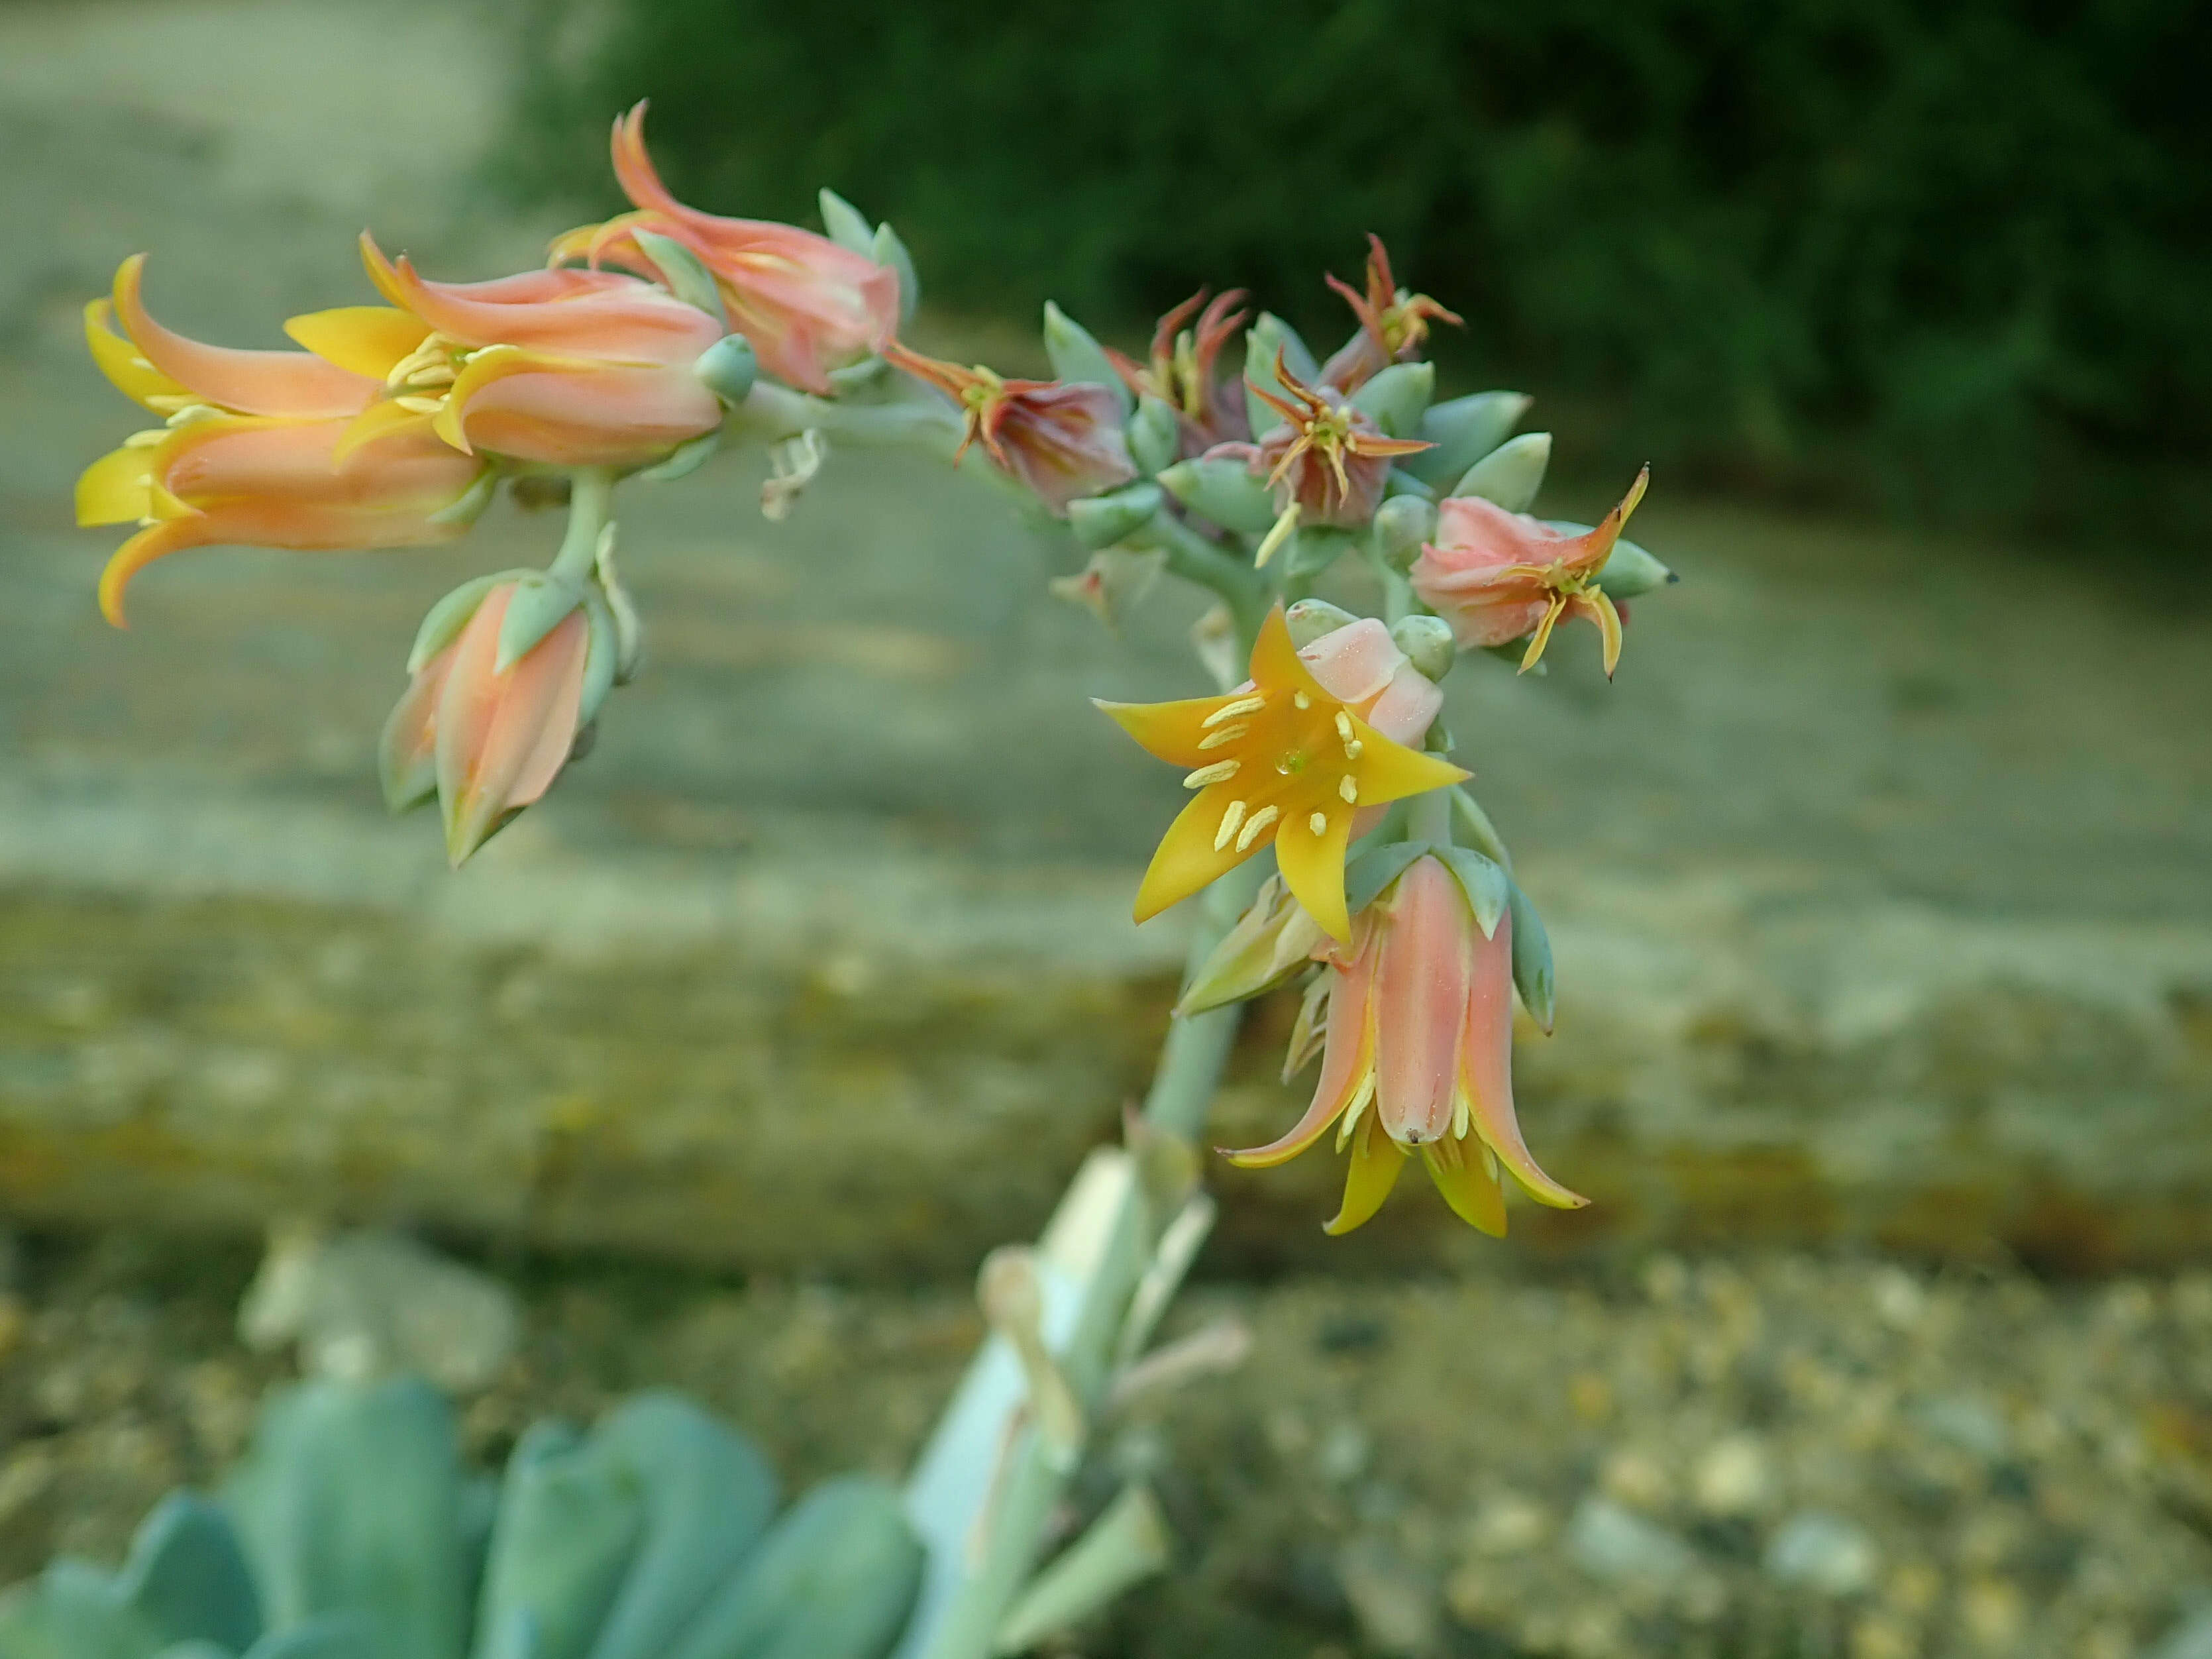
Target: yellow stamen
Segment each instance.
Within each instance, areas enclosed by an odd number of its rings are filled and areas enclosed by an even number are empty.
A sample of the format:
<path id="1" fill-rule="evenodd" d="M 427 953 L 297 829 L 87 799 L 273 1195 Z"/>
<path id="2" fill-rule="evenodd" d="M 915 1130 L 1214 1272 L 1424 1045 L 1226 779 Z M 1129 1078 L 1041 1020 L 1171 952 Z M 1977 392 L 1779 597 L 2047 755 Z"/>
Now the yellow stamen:
<path id="1" fill-rule="evenodd" d="M 1455 1097 L 1453 1108 L 1452 1134 L 1455 1139 L 1464 1140 L 1470 1132 L 1471 1120 L 1467 1097 L 1462 1094 Z"/>
<path id="2" fill-rule="evenodd" d="M 1241 761 L 1230 758 L 1190 772 L 1183 779 L 1183 787 L 1188 789 L 1196 789 L 1226 781 L 1235 775 L 1241 768 Z"/>
<path id="3" fill-rule="evenodd" d="M 1356 780 L 1347 773 L 1340 781 L 1338 792 L 1340 798 L 1348 805 L 1357 805 L 1358 793 Z"/>
<path id="4" fill-rule="evenodd" d="M 1328 820 L 1325 814 L 1318 811 L 1310 815 L 1308 824 L 1310 833 L 1318 837 L 1325 834 L 1328 827 Z"/>
<path id="5" fill-rule="evenodd" d="M 1255 562 L 1257 567 L 1264 568 L 1297 528 L 1301 514 L 1301 505 L 1294 501 L 1279 517 L 1268 531 L 1256 550 Z M 1285 469 L 1279 465 L 1277 470 L 1278 476 Z M 1271 477 L 1270 484 L 1276 481 Z"/>
<path id="6" fill-rule="evenodd" d="M 1226 704 L 1207 715 L 1200 723 L 1202 729 L 1210 729 L 1230 719 L 1255 712 L 1265 707 L 1265 697 L 1256 696 L 1242 698 Z"/>
<path id="7" fill-rule="evenodd" d="M 1297 709 L 1303 711 L 1311 708 L 1311 701 L 1308 695 L 1302 690 L 1293 693 L 1293 705 Z"/>
<path id="8" fill-rule="evenodd" d="M 411 413 L 434 415 L 443 408 L 445 399 L 439 398 L 419 396 L 399 396 L 393 400 L 397 406 Z"/>
<path id="9" fill-rule="evenodd" d="M 1200 751 L 1209 750 L 1237 740 L 1249 734 L 1250 728 L 1249 722 L 1237 722 L 1216 730 L 1200 741 L 1197 746 Z"/>
<path id="10" fill-rule="evenodd" d="M 1279 807 L 1271 805 L 1254 813 L 1245 823 L 1237 837 L 1237 850 L 1241 853 L 1248 850 L 1261 834 L 1279 817 Z"/>
<path id="11" fill-rule="evenodd" d="M 1232 800 L 1224 814 L 1213 841 L 1213 849 L 1218 852 L 1224 849 L 1236 835 L 1247 811 L 1247 804 L 1242 799 Z"/>
<path id="12" fill-rule="evenodd" d="M 167 429 L 148 429 L 131 434 L 124 440 L 123 447 L 128 448 L 140 448 L 154 447 L 163 441 L 168 434 Z"/>
<path id="13" fill-rule="evenodd" d="M 1374 1097 L 1376 1086 L 1375 1073 L 1370 1069 L 1340 1121 L 1336 1139 L 1336 1149 L 1341 1152 L 1349 1142 L 1362 1111 Z"/>

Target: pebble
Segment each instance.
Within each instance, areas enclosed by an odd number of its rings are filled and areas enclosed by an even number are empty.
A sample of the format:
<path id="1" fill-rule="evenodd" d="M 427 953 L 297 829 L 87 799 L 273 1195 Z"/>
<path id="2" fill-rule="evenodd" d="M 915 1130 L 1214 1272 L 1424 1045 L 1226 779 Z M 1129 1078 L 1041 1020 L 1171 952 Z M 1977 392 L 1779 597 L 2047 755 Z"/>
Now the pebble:
<path id="1" fill-rule="evenodd" d="M 1695 1552 L 1677 1535 L 1607 1498 L 1592 1495 L 1583 1501 L 1570 1521 L 1567 1534 L 1569 1550 L 1575 1561 L 1595 1577 L 1614 1582 L 1636 1581 L 1659 1584 L 1684 1577 L 1696 1566 Z"/>
<path id="2" fill-rule="evenodd" d="M 1854 1595 L 1873 1586 L 1879 1562 L 1875 1545 L 1864 1530 L 1850 1520 L 1831 1513 L 1808 1510 L 1792 1516 L 1777 1530 L 1764 1555 L 1765 1571 L 1774 1579 L 1838 1597 Z"/>
<path id="3" fill-rule="evenodd" d="M 1750 1516 L 1766 1509 L 1776 1496 L 1777 1480 L 1771 1461 L 1759 1436 L 1741 1432 L 1714 1443 L 1699 1459 L 1693 1475 L 1693 1490 L 1698 1507 L 1709 1515 L 1726 1516 Z"/>

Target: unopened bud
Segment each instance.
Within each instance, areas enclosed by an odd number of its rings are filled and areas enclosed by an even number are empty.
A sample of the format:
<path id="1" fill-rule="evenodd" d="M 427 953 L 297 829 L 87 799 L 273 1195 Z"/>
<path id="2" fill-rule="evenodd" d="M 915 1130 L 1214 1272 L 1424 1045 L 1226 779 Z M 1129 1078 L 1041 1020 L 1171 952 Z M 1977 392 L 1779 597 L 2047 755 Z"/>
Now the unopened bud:
<path id="1" fill-rule="evenodd" d="M 1474 496 L 1485 499 L 1510 512 L 1525 513 L 1534 500 L 1545 476 L 1552 450 L 1552 435 L 1547 433 L 1531 433 L 1515 437 L 1476 462 L 1458 480 L 1449 493 L 1455 496 Z"/>
<path id="2" fill-rule="evenodd" d="M 1354 614 L 1329 602 L 1310 598 L 1294 602 L 1285 611 L 1285 623 L 1295 647 L 1302 649 L 1331 633 L 1358 620 Z"/>
<path id="3" fill-rule="evenodd" d="M 758 359 L 752 345 L 741 336 L 730 333 L 708 348 L 694 364 L 694 374 L 726 404 L 734 408 L 745 401 L 758 375 Z"/>
<path id="4" fill-rule="evenodd" d="M 1390 630 L 1393 642 L 1403 652 L 1414 669 L 1431 682 L 1442 682 L 1455 661 L 1457 648 L 1449 624 L 1437 616 L 1418 614 L 1402 617 Z"/>
<path id="5" fill-rule="evenodd" d="M 1434 505 L 1418 495 L 1409 494 L 1388 497 L 1378 508 L 1370 531 L 1376 553 L 1394 569 L 1407 569 L 1436 532 L 1437 516 Z"/>

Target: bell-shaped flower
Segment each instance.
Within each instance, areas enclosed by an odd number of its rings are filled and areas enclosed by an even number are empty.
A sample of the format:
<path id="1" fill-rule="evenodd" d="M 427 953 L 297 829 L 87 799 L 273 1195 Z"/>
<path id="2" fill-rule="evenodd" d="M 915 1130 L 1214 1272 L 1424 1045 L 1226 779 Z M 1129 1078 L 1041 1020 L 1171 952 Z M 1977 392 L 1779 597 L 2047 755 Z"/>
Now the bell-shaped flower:
<path id="1" fill-rule="evenodd" d="M 714 276 L 733 330 L 752 343 L 763 369 L 790 385 L 822 394 L 831 391 L 829 371 L 877 353 L 890 340 L 900 319 L 900 283 L 896 270 L 823 236 L 783 223 L 718 216 L 684 205 L 667 191 L 650 161 L 641 131 L 647 105 L 642 100 L 614 124 L 612 150 L 616 177 L 635 210 L 597 225 L 578 228 L 555 240 L 552 259 L 611 262 L 649 273 L 659 268 L 636 232 L 650 232 L 681 244 Z"/>
<path id="2" fill-rule="evenodd" d="M 1288 890 L 1324 932 L 1340 941 L 1351 938 L 1344 887 L 1345 848 L 1373 820 L 1371 808 L 1459 781 L 1469 775 L 1455 765 L 1407 745 L 1421 741 L 1441 707 L 1441 692 L 1410 667 L 1380 623 L 1369 618 L 1296 649 L 1279 607 L 1263 623 L 1250 659 L 1249 682 L 1223 696 L 1152 704 L 1097 703 L 1154 757 L 1188 769 L 1183 784 L 1196 793 L 1164 836 L 1139 888 L 1134 914 L 1140 922 L 1196 891 L 1270 845 Z"/>
<path id="3" fill-rule="evenodd" d="M 1461 325 L 1462 319 L 1428 296 L 1397 288 L 1387 252 L 1380 238 L 1370 233 L 1364 295 L 1331 274 L 1326 280 L 1351 306 L 1360 324 L 1359 331 L 1322 366 L 1322 380 L 1345 393 L 1352 392 L 1391 363 L 1418 358 L 1431 319 Z"/>
<path id="4" fill-rule="evenodd" d="M 449 860 L 457 867 L 518 811 L 542 798 L 576 749 L 580 735 L 613 679 L 611 629 L 580 602 L 511 661 L 502 663 L 501 633 L 526 576 L 473 583 L 455 597 L 477 602 L 432 613 L 444 640 L 432 639 L 385 726 L 380 755 L 386 797 L 395 811 L 412 805 L 435 789 L 441 803 Z"/>
<path id="5" fill-rule="evenodd" d="M 349 448 L 343 442 L 354 420 L 381 395 L 380 381 L 303 351 L 237 349 L 206 344 L 168 331 L 148 314 L 141 296 L 143 256 L 132 256 L 118 271 L 112 298 L 86 307 L 87 341 L 96 363 L 125 393 L 166 420 L 166 425 L 137 433 L 86 470 L 76 486 L 76 518 L 81 526 L 131 523 L 141 527 L 111 558 L 100 584 L 101 610 L 118 627 L 131 578 L 151 561 L 189 547 L 222 544 L 326 550 L 434 544 L 462 535 L 485 497 L 485 465 L 422 433 L 389 431 Z"/>
<path id="6" fill-rule="evenodd" d="M 1208 301 L 1204 289 L 1159 318 L 1146 362 L 1141 364 L 1116 350 L 1106 348 L 1109 359 L 1133 394 L 1156 398 L 1176 411 L 1181 437 L 1180 453 L 1185 458 L 1200 456 L 1218 444 L 1249 439 L 1250 429 L 1237 380 L 1218 373 L 1220 351 L 1247 320 L 1249 313 L 1236 308 L 1246 296 L 1244 289 L 1229 289 Z"/>
<path id="7" fill-rule="evenodd" d="M 1569 1209 L 1588 1202 L 1546 1175 L 1532 1158 L 1517 1126 L 1511 1090 L 1512 975 L 1510 913 L 1500 913 L 1486 935 L 1465 890 L 1442 859 L 1425 854 L 1358 917 L 1349 948 L 1328 951 L 1326 1033 L 1320 1082 L 1308 1111 L 1285 1137 L 1267 1146 L 1227 1153 L 1235 1164 L 1268 1168 L 1296 1157 L 1334 1126 L 1351 1159 L 1340 1209 L 1326 1231 L 1339 1235 L 1362 1224 L 1381 1207 L 1410 1154 L 1418 1151 L 1450 1208 L 1479 1230 L 1498 1236 L 1506 1231 L 1500 1166 L 1539 1203 Z"/>
<path id="8" fill-rule="evenodd" d="M 1450 623 L 1457 643 L 1467 648 L 1494 647 L 1528 636 L 1529 643 L 1520 667 L 1523 672 L 1539 662 L 1559 620 L 1570 614 L 1587 617 L 1601 629 L 1604 672 L 1613 674 L 1621 647 L 1621 614 L 1596 580 L 1648 484 L 1648 466 L 1601 523 L 1585 532 L 1566 532 L 1477 496 L 1451 497 L 1439 504 L 1437 541 L 1425 546 L 1409 572 L 1413 588 L 1424 603 Z"/>
<path id="9" fill-rule="evenodd" d="M 723 406 L 696 372 L 700 361 L 724 336 L 718 319 L 651 283 L 617 272 L 549 269 L 471 284 L 426 281 L 406 258 L 389 260 L 365 234 L 361 245 L 370 276 L 393 308 L 356 306 L 294 318 L 286 327 L 295 338 L 334 364 L 374 377 L 380 396 L 356 417 L 348 446 L 398 431 L 431 434 L 458 451 L 550 466 L 646 467 L 720 427 Z"/>
<path id="10" fill-rule="evenodd" d="M 1137 476 L 1121 428 L 1116 394 L 1108 386 L 1006 379 L 980 365 L 971 368 L 927 357 L 893 343 L 884 349 L 885 361 L 946 394 L 963 411 L 965 429 L 954 459 L 956 464 L 978 441 L 994 465 L 1032 490 L 1056 516 L 1066 517 L 1068 502 L 1129 481 Z"/>
<path id="11" fill-rule="evenodd" d="M 1274 375 L 1289 397 L 1284 398 L 1249 381 L 1253 395 L 1285 418 L 1253 444 L 1226 443 L 1209 453 L 1240 458 L 1274 490 L 1279 513 L 1297 507 L 1301 524 L 1360 527 L 1370 520 L 1382 501 L 1392 459 L 1432 447 L 1424 441 L 1389 438 L 1372 418 L 1325 383 L 1316 388 L 1305 386 L 1289 370 L 1285 352 L 1279 349 Z"/>

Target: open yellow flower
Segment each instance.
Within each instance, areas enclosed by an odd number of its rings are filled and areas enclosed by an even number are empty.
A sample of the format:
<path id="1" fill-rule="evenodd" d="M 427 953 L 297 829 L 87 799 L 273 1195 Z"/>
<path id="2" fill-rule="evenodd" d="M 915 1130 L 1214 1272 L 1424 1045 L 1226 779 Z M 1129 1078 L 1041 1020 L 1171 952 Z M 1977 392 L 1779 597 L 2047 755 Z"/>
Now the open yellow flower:
<path id="1" fill-rule="evenodd" d="M 1348 942 L 1351 933 L 1344 889 L 1345 853 L 1361 810 L 1456 783 L 1470 775 L 1448 762 L 1407 747 L 1368 723 L 1357 704 L 1328 690 L 1293 645 L 1279 606 L 1262 623 L 1250 660 L 1250 683 L 1223 696 L 1152 704 L 1097 703 L 1156 757 L 1189 769 L 1184 785 L 1198 792 L 1164 836 L 1139 889 L 1134 913 L 1140 922 L 1200 889 L 1270 844 L 1291 893 L 1332 938 Z M 1377 684 L 1369 707 L 1387 693 Z"/>

